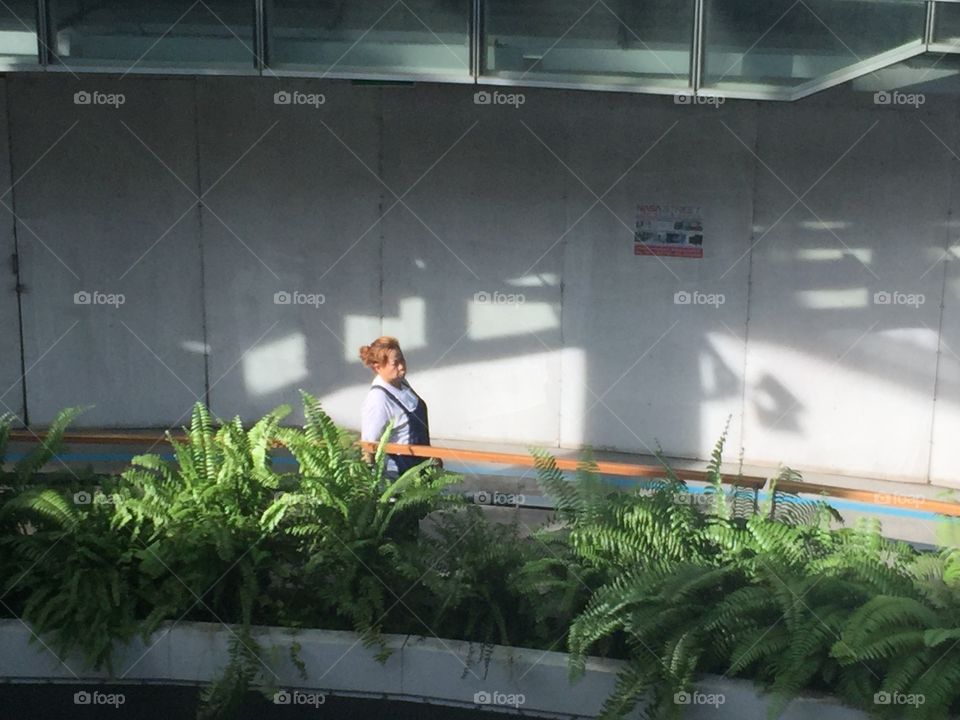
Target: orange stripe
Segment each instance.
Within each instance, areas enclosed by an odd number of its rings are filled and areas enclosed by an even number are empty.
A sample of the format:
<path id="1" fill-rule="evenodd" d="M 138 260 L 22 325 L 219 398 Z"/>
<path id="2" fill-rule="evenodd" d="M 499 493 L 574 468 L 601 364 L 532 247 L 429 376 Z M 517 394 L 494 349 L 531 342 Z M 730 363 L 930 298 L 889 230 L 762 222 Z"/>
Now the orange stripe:
<path id="1" fill-rule="evenodd" d="M 851 489 L 801 482 L 784 481 L 777 484 L 777 489 L 796 494 L 810 494 L 815 495 L 824 494 L 834 498 L 863 502 L 874 505 L 892 506 L 906 509 L 910 509 L 952 516 L 960 516 L 960 503 L 948 501 L 931 500 L 915 496 L 908 496 Z"/>

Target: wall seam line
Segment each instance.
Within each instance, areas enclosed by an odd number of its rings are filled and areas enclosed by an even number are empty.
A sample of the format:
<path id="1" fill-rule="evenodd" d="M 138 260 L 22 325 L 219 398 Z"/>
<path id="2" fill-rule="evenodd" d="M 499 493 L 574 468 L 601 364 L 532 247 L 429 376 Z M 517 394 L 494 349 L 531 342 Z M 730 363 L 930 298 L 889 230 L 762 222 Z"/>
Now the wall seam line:
<path id="1" fill-rule="evenodd" d="M 200 140 L 200 111 L 198 78 L 193 79 L 194 112 L 195 166 L 196 194 L 200 199 L 196 205 L 197 217 L 197 246 L 199 253 L 200 277 L 200 303 L 204 369 L 204 403 L 207 409 L 211 408 L 209 373 L 210 347 L 208 339 L 207 310 L 207 296 L 206 289 L 203 208 L 203 198 Z"/>
<path id="2" fill-rule="evenodd" d="M 379 249 L 379 285 L 378 289 L 379 299 L 379 316 L 380 324 L 378 336 L 382 336 L 384 332 L 384 324 L 385 302 L 384 298 L 385 272 L 384 256 L 385 252 L 384 211 L 384 148 L 384 88 L 380 86 L 378 94 L 378 125 L 377 174 L 379 179 L 377 215 L 379 219 L 378 223 Z"/>
<path id="3" fill-rule="evenodd" d="M 12 123 L 10 111 L 9 78 L 5 77 L 3 83 L 3 88 L 7 130 L 8 168 L 10 173 L 12 229 L 13 247 L 16 263 L 15 281 L 16 280 L 15 294 L 17 302 L 17 317 L 20 348 L 20 378 L 23 421 L 25 427 L 30 427 L 27 399 L 27 385 L 25 355 L 24 330 L 22 299 L 22 258 L 20 252 L 16 210 L 17 206 L 16 201 L 17 192 L 14 186 L 14 161 L 12 139 Z"/>
<path id="4" fill-rule="evenodd" d="M 748 264 L 743 349 L 743 358 L 741 378 L 740 437 L 740 454 L 741 461 L 745 452 L 746 438 L 746 404 L 749 349 L 749 335 L 751 314 L 753 261 L 754 257 L 754 237 L 757 218 L 757 196 L 758 188 L 757 177 L 760 129 L 763 111 L 759 103 L 754 103 L 754 129 L 751 185 L 751 221 L 749 237 Z"/>
<path id="5" fill-rule="evenodd" d="M 950 262 L 949 251 L 953 212 L 955 176 L 957 169 L 957 162 L 952 153 L 947 159 L 950 166 L 948 185 L 947 209 L 944 239 L 944 264 L 940 295 L 937 335 L 937 350 L 935 356 L 935 367 L 933 387 L 933 395 L 931 407 L 931 419 L 930 434 L 927 452 L 926 484 L 931 485 L 933 481 L 932 471 L 937 413 L 938 392 L 940 384 L 940 372 L 943 349 L 943 332 L 947 287 L 947 280 Z M 954 139 L 956 141 L 956 125 Z"/>

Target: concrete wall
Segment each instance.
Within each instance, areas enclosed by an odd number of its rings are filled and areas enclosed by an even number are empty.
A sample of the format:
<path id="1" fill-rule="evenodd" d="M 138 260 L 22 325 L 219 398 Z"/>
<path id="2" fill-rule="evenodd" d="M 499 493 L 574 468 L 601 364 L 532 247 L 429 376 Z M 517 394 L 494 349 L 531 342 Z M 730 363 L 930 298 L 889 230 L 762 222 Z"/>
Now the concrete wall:
<path id="1" fill-rule="evenodd" d="M 669 455 L 705 458 L 730 415 L 730 449 L 757 463 L 956 485 L 960 452 L 952 439 L 960 428 L 960 285 L 954 248 L 960 122 L 955 98 L 928 98 L 923 108 L 874 106 L 871 95 L 840 88 L 793 105 L 731 101 L 718 107 L 677 105 L 665 97 L 541 90 L 525 90 L 522 105 L 475 104 L 471 87 L 353 85 L 342 82 L 240 78 L 112 78 L 9 74 L 2 85 L 11 125 L 0 128 L 0 173 L 10 176 L 20 244 L 27 407 L 31 423 L 42 425 L 65 405 L 96 404 L 80 424 L 90 426 L 167 426 L 185 423 L 193 401 L 208 399 L 215 414 L 253 419 L 282 402 L 297 406 L 300 387 L 320 397 L 336 420 L 355 428 L 370 373 L 357 360 L 357 348 L 384 331 L 402 338 L 413 382 L 430 404 L 433 434 L 440 438 L 647 452 L 659 442 Z M 706 234 L 703 260 L 633 256 L 635 206 L 649 202 L 702 206 Z M 21 376 L 14 282 L 5 274 L 0 375 L 4 388 Z M 124 93 L 120 107 L 74 104 L 77 90 Z M 72 295 L 82 290 L 124 294 L 124 305 L 76 305 Z M 674 304 L 680 290 L 723 294 L 720 307 Z M 313 104 L 274 104 L 277 91 L 314 93 Z M 877 303 L 875 293 L 922 295 L 915 305 Z M 298 293 L 315 304 L 276 303 L 276 293 Z M 0 221 L 0 250 L 13 243 Z"/>
<path id="2" fill-rule="evenodd" d="M 30 421 L 47 424 L 61 407 L 93 404 L 81 424 L 106 427 L 173 424 L 204 390 L 204 358 L 191 347 L 203 337 L 199 227 L 191 190 L 197 180 L 194 85 L 190 80 L 138 83 L 102 78 L 9 77 L 5 85 L 10 111 L 10 140 L 21 269 L 25 367 Z M 124 93 L 124 105 L 75 105 L 74 93 L 95 89 L 106 94 Z M 91 304 L 75 304 L 75 293 L 89 293 Z"/>

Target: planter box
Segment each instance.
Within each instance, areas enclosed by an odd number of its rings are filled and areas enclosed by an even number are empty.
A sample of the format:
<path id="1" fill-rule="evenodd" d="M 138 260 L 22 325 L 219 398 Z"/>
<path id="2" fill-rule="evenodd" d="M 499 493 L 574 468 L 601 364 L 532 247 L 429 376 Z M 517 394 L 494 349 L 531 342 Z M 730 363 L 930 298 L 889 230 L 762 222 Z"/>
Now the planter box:
<path id="1" fill-rule="evenodd" d="M 276 676 L 265 668 L 264 673 L 282 689 L 338 695 L 382 697 L 549 717 L 595 717 L 612 688 L 622 662 L 589 658 L 585 675 L 572 686 L 568 681 L 567 654 L 494 645 L 488 658 L 482 658 L 480 645 L 453 640 L 396 635 L 384 636 L 393 653 L 385 663 L 376 662 L 374 649 L 364 648 L 357 634 L 351 632 L 260 627 L 253 631 L 263 650 L 261 658 Z M 228 662 L 227 648 L 233 634 L 226 626 L 208 623 L 178 623 L 162 626 L 147 644 L 136 641 L 114 651 L 114 674 L 86 669 L 78 656 L 60 659 L 36 640 L 30 644 L 31 631 L 19 620 L 0 620 L 0 682 L 63 683 L 143 683 L 181 685 L 205 684 L 217 676 Z M 766 717 L 767 702 L 748 681 L 710 677 L 698 684 L 697 692 L 677 700 L 688 707 L 685 717 L 691 720 L 740 720 Z M 830 699 L 799 698 L 782 714 L 781 720 L 869 720 L 867 715 Z M 304 680 L 290 658 L 289 647 L 297 642 L 308 675 Z"/>

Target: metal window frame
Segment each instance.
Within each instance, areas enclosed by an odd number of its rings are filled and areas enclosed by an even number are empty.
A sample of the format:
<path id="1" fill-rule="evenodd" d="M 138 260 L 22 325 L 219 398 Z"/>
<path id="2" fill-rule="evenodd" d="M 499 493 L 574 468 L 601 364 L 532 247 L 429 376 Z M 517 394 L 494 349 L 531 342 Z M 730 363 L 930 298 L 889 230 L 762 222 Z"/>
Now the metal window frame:
<path id="1" fill-rule="evenodd" d="M 470 77 L 476 83 L 482 74 L 484 65 L 486 61 L 485 42 L 485 4 L 484 0 L 472 0 L 471 5 L 469 36 L 470 49 L 469 53 L 470 61 Z"/>
<path id="2" fill-rule="evenodd" d="M 49 40 L 50 34 L 48 27 L 49 21 L 49 12 L 47 0 L 37 0 L 35 12 L 36 14 L 38 64 L 42 66 L 48 65 L 52 60 L 51 56 L 52 52 Z"/>
<path id="3" fill-rule="evenodd" d="M 258 74 L 262 75 L 266 64 L 267 36 L 265 2 L 264 0 L 254 0 L 253 42 L 255 67 Z"/>
<path id="4" fill-rule="evenodd" d="M 692 33 L 689 86 L 695 94 L 699 92 L 703 79 L 705 59 L 705 0 L 694 0 L 694 13 Z"/>
<path id="5" fill-rule="evenodd" d="M 849 81 L 903 61 L 927 53 L 927 47 L 924 41 L 920 39 L 890 50 L 849 66 L 837 70 L 798 86 L 792 89 L 791 100 L 798 100 L 826 89 Z"/>
<path id="6" fill-rule="evenodd" d="M 960 54 L 960 44 L 935 42 L 937 20 L 936 7 L 939 2 L 960 2 L 960 0 L 925 0 L 926 12 L 922 39 L 903 45 L 797 86 L 725 89 L 704 87 L 706 47 L 706 0 L 693 0 L 694 14 L 691 30 L 690 64 L 686 86 L 654 85 L 627 81 L 581 82 L 549 77 L 516 79 L 485 74 L 486 56 L 486 0 L 470 0 L 468 24 L 468 73 L 446 73 L 343 72 L 275 67 L 270 62 L 270 26 L 273 10 L 273 0 L 251 0 L 253 57 L 251 65 L 219 68 L 199 66 L 169 67 L 142 65 L 130 70 L 121 65 L 106 65 L 95 62 L 74 64 L 69 70 L 55 55 L 56 32 L 52 16 L 52 0 L 36 0 L 37 40 L 37 62 L 1 62 L 0 71 L 9 73 L 42 71 L 98 74 L 167 75 L 262 77 L 265 73 L 276 77 L 397 82 L 417 82 L 559 89 L 658 95 L 693 94 L 700 96 L 722 96 L 729 99 L 794 101 L 926 52 Z"/>

